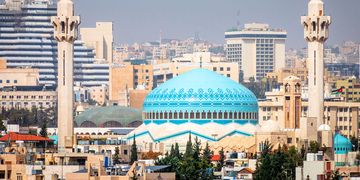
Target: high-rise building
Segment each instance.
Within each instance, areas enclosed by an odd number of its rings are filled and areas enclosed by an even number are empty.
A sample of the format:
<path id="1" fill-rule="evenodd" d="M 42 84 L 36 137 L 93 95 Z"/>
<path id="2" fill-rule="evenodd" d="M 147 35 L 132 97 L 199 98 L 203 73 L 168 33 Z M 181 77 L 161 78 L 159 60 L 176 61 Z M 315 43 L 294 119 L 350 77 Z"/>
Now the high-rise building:
<path id="1" fill-rule="evenodd" d="M 330 16 L 325 16 L 324 7 L 324 3 L 320 0 L 310 0 L 308 6 L 308 16 L 302 16 L 301 19 L 302 23 L 304 26 L 304 37 L 308 43 L 308 55 L 307 59 L 308 77 L 308 81 L 309 95 L 309 112 L 308 117 L 315 118 L 317 119 L 317 127 L 324 123 L 324 58 L 324 42 L 328 39 L 329 33 L 329 26 L 331 22 Z"/>
<path id="2" fill-rule="evenodd" d="M 4 4 L 0 5 L 0 57 L 7 59 L 7 68 L 25 67 L 23 66 L 39 69 L 39 80 L 41 84 L 56 84 L 57 79 L 57 43 L 53 37 L 54 30 L 50 20 L 51 16 L 56 16 L 57 9 L 51 0 L 7 0 Z M 109 69 L 108 64 L 94 64 L 95 58 L 94 50 L 85 46 L 82 41 L 78 40 L 74 42 L 74 81 L 82 83 L 85 86 L 95 86 L 108 83 Z"/>
<path id="3" fill-rule="evenodd" d="M 227 60 L 233 62 L 237 62 L 241 71 L 243 75 L 244 80 L 247 81 L 251 78 L 255 78 L 255 80 L 259 80 L 265 76 L 269 72 L 280 69 L 285 67 L 285 41 L 287 37 L 287 32 L 283 30 L 277 29 L 270 29 L 269 25 L 265 24 L 258 24 L 254 23 L 252 24 L 245 24 L 245 28 L 240 30 L 239 29 L 231 30 L 225 32 L 226 50 L 226 56 Z"/>

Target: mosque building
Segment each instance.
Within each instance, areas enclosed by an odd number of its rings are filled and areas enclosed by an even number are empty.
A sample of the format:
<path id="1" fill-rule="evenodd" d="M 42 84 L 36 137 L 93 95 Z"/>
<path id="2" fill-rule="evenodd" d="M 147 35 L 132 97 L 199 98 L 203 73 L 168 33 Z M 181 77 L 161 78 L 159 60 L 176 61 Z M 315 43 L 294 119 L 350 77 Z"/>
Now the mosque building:
<path id="1" fill-rule="evenodd" d="M 128 138 L 129 142 L 135 137 L 137 142 L 145 142 L 149 144 L 156 144 L 161 143 L 165 145 L 165 149 L 175 143 L 179 143 L 180 147 L 185 145 L 189 138 L 189 133 L 192 138 L 198 137 L 203 142 L 216 142 L 230 136 L 235 136 L 248 137 L 254 135 L 258 121 L 258 103 L 254 94 L 248 89 L 242 85 L 228 78 L 211 71 L 204 69 L 194 69 L 172 79 L 166 82 L 151 92 L 145 99 L 143 109 L 143 115 L 144 123 L 129 134 Z"/>

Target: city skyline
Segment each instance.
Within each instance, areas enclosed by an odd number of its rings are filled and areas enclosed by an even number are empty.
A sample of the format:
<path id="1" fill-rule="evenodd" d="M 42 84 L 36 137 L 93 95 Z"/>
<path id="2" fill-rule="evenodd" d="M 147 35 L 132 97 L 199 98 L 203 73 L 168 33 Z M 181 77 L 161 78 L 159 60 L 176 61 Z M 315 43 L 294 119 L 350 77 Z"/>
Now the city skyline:
<path id="1" fill-rule="evenodd" d="M 128 43 L 154 41 L 158 40 L 161 30 L 163 38 L 170 38 L 183 39 L 194 36 L 197 32 L 202 39 L 221 44 L 224 43 L 224 32 L 229 29 L 237 26 L 237 23 L 241 29 L 245 23 L 257 22 L 262 23 L 268 23 L 273 28 L 282 28 L 288 32 L 288 38 L 286 44 L 286 48 L 301 48 L 306 46 L 304 39 L 299 16 L 307 14 L 304 8 L 308 2 L 306 1 L 295 1 L 277 0 L 269 2 L 249 1 L 218 1 L 210 0 L 206 1 L 202 0 L 189 3 L 186 1 L 173 1 L 169 2 L 161 0 L 155 1 L 145 1 L 141 0 L 129 1 L 116 1 L 110 0 L 105 3 L 101 1 L 91 1 L 77 0 L 75 3 L 75 10 L 82 18 L 82 22 L 81 27 L 93 26 L 96 21 L 114 21 L 114 38 L 116 43 Z M 360 17 L 360 12 L 355 9 L 360 6 L 360 1 L 351 0 L 346 3 L 338 1 L 326 1 L 327 15 L 331 15 L 333 18 L 332 30 L 329 32 L 331 37 L 327 43 L 328 45 L 339 44 L 349 40 L 359 41 L 360 24 L 353 23 L 352 28 L 347 28 L 348 22 L 356 21 L 356 17 Z M 93 7 L 98 7 L 97 11 L 93 11 Z"/>

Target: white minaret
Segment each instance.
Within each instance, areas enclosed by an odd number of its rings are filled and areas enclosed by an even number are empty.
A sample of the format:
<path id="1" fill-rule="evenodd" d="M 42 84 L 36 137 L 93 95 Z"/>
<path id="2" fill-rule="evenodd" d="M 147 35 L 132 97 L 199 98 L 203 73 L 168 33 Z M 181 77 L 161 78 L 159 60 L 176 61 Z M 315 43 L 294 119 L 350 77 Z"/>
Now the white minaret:
<path id="1" fill-rule="evenodd" d="M 58 150 L 59 153 L 72 152 L 73 144 L 73 105 L 74 101 L 73 84 L 73 66 L 74 62 L 73 58 L 74 54 L 74 42 L 77 37 L 78 26 L 80 22 L 79 16 L 74 16 L 74 6 L 72 0 L 59 0 L 57 7 L 57 16 L 52 18 L 52 22 L 55 29 L 54 36 L 58 43 L 58 81 L 57 85 L 58 99 Z"/>
<path id="2" fill-rule="evenodd" d="M 323 59 L 324 53 L 324 42 L 328 39 L 329 33 L 329 26 L 331 22 L 330 16 L 324 16 L 324 3 L 320 0 L 310 0 L 308 7 L 308 16 L 302 16 L 301 19 L 302 23 L 304 26 L 304 36 L 308 44 L 308 57 L 307 61 L 308 75 L 308 85 L 309 89 L 308 102 L 308 117 L 315 117 L 317 120 L 317 127 L 321 124 L 323 124 L 324 110 L 324 63 Z"/>

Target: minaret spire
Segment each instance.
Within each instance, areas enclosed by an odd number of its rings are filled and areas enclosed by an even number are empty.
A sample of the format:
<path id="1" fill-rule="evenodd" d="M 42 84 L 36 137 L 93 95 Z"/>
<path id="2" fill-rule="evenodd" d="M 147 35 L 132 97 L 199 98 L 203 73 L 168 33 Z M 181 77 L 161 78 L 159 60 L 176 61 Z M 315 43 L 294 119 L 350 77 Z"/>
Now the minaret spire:
<path id="1" fill-rule="evenodd" d="M 58 42 L 58 78 L 57 87 L 58 99 L 57 97 L 58 105 L 58 152 L 63 153 L 68 152 L 72 152 L 74 139 L 73 134 L 73 106 L 74 102 L 73 83 L 73 66 L 74 62 L 73 58 L 74 54 L 74 42 L 77 38 L 78 30 L 78 26 L 80 22 L 79 16 L 74 16 L 74 5 L 72 0 L 59 0 L 57 6 L 57 16 L 52 18 L 52 22 L 54 26 L 54 37 Z"/>
<path id="2" fill-rule="evenodd" d="M 328 39 L 329 35 L 329 25 L 331 24 L 331 20 L 330 16 L 325 16 L 324 9 L 324 3 L 320 0 L 311 0 L 308 4 L 308 16 L 302 16 L 301 20 L 304 27 L 304 37 L 308 43 L 308 56 L 307 60 L 308 76 L 308 105 L 308 117 L 315 117 L 317 120 L 317 127 L 324 122 L 324 81 L 324 42 Z"/>

